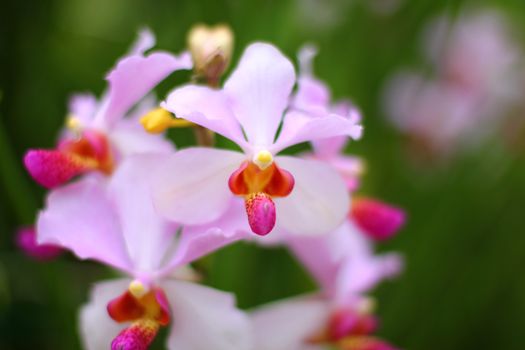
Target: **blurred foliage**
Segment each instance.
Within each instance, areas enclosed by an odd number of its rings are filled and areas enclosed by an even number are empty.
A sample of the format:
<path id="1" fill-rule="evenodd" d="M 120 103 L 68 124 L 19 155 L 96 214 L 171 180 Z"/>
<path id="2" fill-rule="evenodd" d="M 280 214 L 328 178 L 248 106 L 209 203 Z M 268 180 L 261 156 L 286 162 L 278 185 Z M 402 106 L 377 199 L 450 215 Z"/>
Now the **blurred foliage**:
<path id="1" fill-rule="evenodd" d="M 368 167 L 362 192 L 404 206 L 410 214 L 409 224 L 400 235 L 380 249 L 401 251 L 406 256 L 407 270 L 401 278 L 381 286 L 377 291 L 382 321 L 381 335 L 403 348 L 412 350 L 521 349 L 525 343 L 525 280 L 520 269 L 525 267 L 525 233 L 523 227 L 525 203 L 525 151 L 523 142 L 510 150 L 501 146 L 501 140 L 490 140 L 478 151 L 460 155 L 450 164 L 443 166 L 431 161 L 416 165 L 406 156 L 404 140 L 385 120 L 379 104 L 382 84 L 398 67 L 421 64 L 420 33 L 426 22 L 438 13 L 447 12 L 454 15 L 464 7 L 490 5 L 505 10 L 520 36 L 525 32 L 525 4 L 524 0 L 460 1 L 405 0 L 398 11 L 391 15 L 380 15 L 370 10 L 366 1 L 234 0 L 181 1 L 101 0 L 5 0 L 0 15 L 0 181 L 0 349 L 79 349 L 76 328 L 77 309 L 86 300 L 91 284 L 114 274 L 95 263 L 79 262 L 69 255 L 47 264 L 34 263 L 18 252 L 13 243 L 13 233 L 19 225 L 32 223 L 37 209 L 43 206 L 44 191 L 32 182 L 22 168 L 20 158 L 29 147 L 51 147 L 64 120 L 67 97 L 74 91 L 103 92 L 103 76 L 132 41 L 138 28 L 147 24 L 158 35 L 158 47 L 178 52 L 184 48 L 185 34 L 194 22 L 229 23 L 236 33 L 236 57 L 250 41 L 261 40 L 273 42 L 292 58 L 304 42 L 316 42 L 321 50 L 315 66 L 318 75 L 328 81 L 336 97 L 351 96 L 364 112 L 366 133 L 362 141 L 349 145 L 348 151 L 365 157 Z M 240 306 L 245 308 L 313 289 L 313 284 L 299 265 L 282 249 L 262 249 L 249 244 L 238 244 L 220 251 L 202 263 L 208 284 L 237 293 Z M 305 8 L 307 3 L 319 6 L 340 6 L 338 19 L 324 24 L 315 21 L 316 13 Z M 178 72 L 158 89 L 161 95 L 186 77 Z M 182 146 L 191 143 L 191 135 L 176 130 L 171 134 Z M 160 340 L 155 348 L 163 348 Z"/>

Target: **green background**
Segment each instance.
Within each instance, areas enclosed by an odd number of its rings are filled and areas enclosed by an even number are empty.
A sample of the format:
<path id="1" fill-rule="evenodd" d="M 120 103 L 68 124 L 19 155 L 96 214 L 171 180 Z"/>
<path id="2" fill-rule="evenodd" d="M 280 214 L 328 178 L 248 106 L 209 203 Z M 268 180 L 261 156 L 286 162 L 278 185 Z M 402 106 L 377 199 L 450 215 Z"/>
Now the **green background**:
<path id="1" fill-rule="evenodd" d="M 30 180 L 21 165 L 21 158 L 28 148 L 52 147 L 65 116 L 67 98 L 74 91 L 93 91 L 100 95 L 105 85 L 103 76 L 133 40 L 138 28 L 147 24 L 157 35 L 159 48 L 180 52 L 184 47 L 186 31 L 196 22 L 231 24 L 236 34 L 236 58 L 250 41 L 261 40 L 273 42 L 292 58 L 304 42 L 316 42 L 320 49 L 315 72 L 330 84 L 336 97 L 350 96 L 364 112 L 365 138 L 348 146 L 348 151 L 365 157 L 368 171 L 363 181 L 362 192 L 403 206 L 409 213 L 409 224 L 395 239 L 381 246 L 381 250 L 402 252 L 406 258 L 406 271 L 399 279 L 383 284 L 376 292 L 382 324 L 380 335 L 402 348 L 411 350 L 523 349 L 525 342 L 525 150 L 524 133 L 511 145 L 496 137 L 485 142 L 477 150 L 458 154 L 445 165 L 430 159 L 415 164 L 406 153 L 406 140 L 387 123 L 380 106 L 381 88 L 390 74 L 405 66 L 425 68 L 420 46 L 420 34 L 426 22 L 437 14 L 446 12 L 453 16 L 464 8 L 489 4 L 505 11 L 520 41 L 525 43 L 525 2 L 521 0 L 484 1 L 406 0 L 398 12 L 390 16 L 379 15 L 370 10 L 365 1 L 317 1 L 321 9 L 308 17 L 303 3 L 297 0 L 252 1 L 232 0 L 217 1 L 61 0 L 9 1 L 3 0 L 0 15 L 0 349 L 79 349 L 76 328 L 76 315 L 79 305 L 85 301 L 92 283 L 115 274 L 94 263 L 77 261 L 69 254 L 49 263 L 36 263 L 18 252 L 13 243 L 13 233 L 19 225 L 32 223 L 38 208 L 42 207 L 45 192 Z M 267 250 L 244 244 L 222 250 L 199 264 L 209 284 L 236 293 L 241 307 L 245 308 L 312 289 L 313 285 L 304 271 L 283 249 Z M 189 145 L 193 138 L 183 130 L 169 133 L 181 145 Z M 159 87 L 161 93 L 188 77 L 177 73 Z M 337 14 L 338 20 L 319 24 L 326 11 Z M 163 348 L 159 339 L 154 348 Z"/>

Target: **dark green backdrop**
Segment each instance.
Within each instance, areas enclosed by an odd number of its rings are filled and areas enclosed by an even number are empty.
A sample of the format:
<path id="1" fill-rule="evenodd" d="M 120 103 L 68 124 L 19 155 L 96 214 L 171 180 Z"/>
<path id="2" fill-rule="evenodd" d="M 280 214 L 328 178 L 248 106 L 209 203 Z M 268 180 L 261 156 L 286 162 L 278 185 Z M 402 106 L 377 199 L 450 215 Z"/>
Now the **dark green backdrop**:
<path id="1" fill-rule="evenodd" d="M 382 285 L 376 293 L 383 322 L 380 334 L 403 348 L 411 350 L 523 349 L 525 345 L 525 143 L 519 143 L 509 150 L 496 138 L 485 143 L 478 151 L 460 155 L 447 166 L 430 161 L 416 166 L 406 158 L 403 139 L 384 119 L 379 102 L 382 85 L 390 73 L 405 65 L 421 65 L 420 32 L 428 19 L 443 11 L 455 14 L 464 7 L 485 4 L 480 0 L 465 1 L 406 0 L 399 12 L 389 17 L 377 15 L 360 1 L 317 1 L 323 8 L 331 4 L 339 5 L 338 21 L 321 27 L 314 17 L 308 17 L 299 0 L 250 1 L 236 0 L 207 1 L 129 0 L 2 0 L 0 19 L 0 349 L 75 349 L 79 347 L 76 332 L 76 313 L 94 282 L 114 274 L 96 264 L 77 261 L 70 255 L 48 264 L 35 263 L 17 252 L 12 241 L 15 227 L 33 222 L 37 208 L 42 207 L 44 191 L 31 182 L 21 166 L 21 156 L 29 147 L 51 147 L 64 120 L 68 94 L 77 91 L 101 92 L 104 86 L 103 76 L 132 41 L 138 28 L 147 24 L 157 33 L 159 47 L 176 51 L 183 49 L 186 31 L 197 21 L 229 23 L 237 33 L 236 57 L 247 43 L 256 40 L 272 41 L 292 57 L 304 41 L 316 42 L 321 50 L 315 65 L 318 75 L 330 83 L 336 96 L 351 96 L 364 111 L 366 132 L 363 140 L 348 147 L 348 151 L 363 156 L 369 164 L 362 191 L 405 207 L 410 215 L 408 226 L 398 237 L 380 248 L 386 250 L 398 250 L 406 255 L 407 269 L 402 278 Z M 235 245 L 199 263 L 211 285 L 237 293 L 240 306 L 246 307 L 313 289 L 313 285 L 305 273 L 284 250 L 264 250 L 248 245 Z M 525 32 L 525 0 L 495 0 L 485 2 L 505 10 L 522 40 Z M 187 77 L 182 74 L 176 74 L 160 87 L 161 93 Z M 178 131 L 171 134 L 182 146 L 191 143 L 191 135 Z M 155 348 L 163 348 L 158 340 Z"/>

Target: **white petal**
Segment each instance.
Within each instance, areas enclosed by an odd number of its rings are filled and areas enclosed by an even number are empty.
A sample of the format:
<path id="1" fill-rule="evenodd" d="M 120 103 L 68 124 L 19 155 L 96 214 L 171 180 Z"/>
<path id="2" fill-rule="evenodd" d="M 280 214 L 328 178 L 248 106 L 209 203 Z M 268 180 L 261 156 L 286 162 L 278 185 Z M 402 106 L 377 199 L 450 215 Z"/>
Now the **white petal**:
<path id="1" fill-rule="evenodd" d="M 290 172 L 296 181 L 293 191 L 289 196 L 275 199 L 277 210 L 277 224 L 293 234 L 315 235 L 328 233 L 338 227 L 344 220 L 349 210 L 350 198 L 343 180 L 332 168 L 321 162 L 290 157 L 277 157 L 276 162 L 280 167 Z"/>
<path id="2" fill-rule="evenodd" d="M 117 280 L 99 283 L 95 284 L 92 290 L 89 302 L 82 307 L 79 314 L 79 331 L 84 349 L 89 350 L 95 350 L 110 349 L 113 338 L 117 336 L 121 330 L 128 326 L 125 324 L 119 324 L 111 319 L 107 311 L 107 306 L 108 302 L 117 297 L 127 290 L 130 280 Z"/>
<path id="3" fill-rule="evenodd" d="M 324 347 L 306 344 L 305 340 L 322 330 L 325 325 L 330 309 L 326 301 L 308 296 L 301 296 L 266 305 L 258 308 L 251 312 L 251 320 L 253 325 L 256 350 L 317 350 L 324 349 Z"/>
<path id="4" fill-rule="evenodd" d="M 241 153 L 229 151 L 205 148 L 190 148 L 175 153 L 166 159 L 158 175 L 154 177 L 152 186 L 155 205 L 156 209 L 168 219 L 184 224 L 193 225 L 204 224 L 218 219 L 228 208 L 230 201 L 234 199 L 228 185 L 228 178 L 236 168 L 240 166 L 245 157 Z"/>
<path id="5" fill-rule="evenodd" d="M 168 340 L 168 349 L 173 350 L 187 349 L 196 350 L 252 350 L 252 335 L 249 320 L 245 313 L 235 308 L 235 300 L 233 295 L 195 284 L 178 281 L 164 282 L 163 287 L 166 292 L 171 308 L 173 325 Z"/>

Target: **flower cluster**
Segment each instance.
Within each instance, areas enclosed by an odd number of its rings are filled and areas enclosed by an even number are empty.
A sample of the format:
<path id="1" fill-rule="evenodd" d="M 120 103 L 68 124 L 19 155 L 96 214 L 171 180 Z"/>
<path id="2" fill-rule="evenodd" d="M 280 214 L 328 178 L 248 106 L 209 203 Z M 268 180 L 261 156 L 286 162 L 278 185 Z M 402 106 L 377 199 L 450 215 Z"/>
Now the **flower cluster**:
<path id="1" fill-rule="evenodd" d="M 515 91 L 521 91 L 524 80 L 520 49 L 518 44 L 513 40 L 506 18 L 499 12 L 487 10 L 477 12 L 465 13 L 453 19 L 444 15 L 437 18 L 428 25 L 423 37 L 424 49 L 433 74 L 429 77 L 420 72 L 404 71 L 395 75 L 387 85 L 385 96 L 385 111 L 396 126 L 410 137 L 419 149 L 424 149 L 435 155 L 447 156 L 463 146 L 477 143 L 479 139 L 503 131 L 506 123 L 517 123 L 505 117 L 521 98 Z"/>
<path id="2" fill-rule="evenodd" d="M 28 172 L 38 183 L 50 189 L 44 209 L 39 213 L 35 229 L 20 230 L 19 246 L 33 257 L 49 260 L 67 249 L 81 259 L 91 259 L 123 272 L 124 278 L 97 284 L 80 313 L 80 333 L 85 349 L 147 350 L 161 328 L 168 327 L 167 349 L 279 350 L 336 348 L 358 350 L 380 350 L 395 349 L 374 335 L 378 322 L 373 313 L 375 302 L 366 294 L 382 279 L 395 276 L 402 269 L 402 260 L 397 254 L 374 255 L 373 242 L 389 239 L 405 222 L 405 211 L 374 199 L 355 196 L 364 167 L 360 158 L 343 155 L 348 140 L 361 138 L 360 111 L 348 101 L 332 102 L 328 87 L 313 75 L 312 62 L 316 50 L 308 46 L 300 50 L 298 76 L 292 62 L 270 43 L 249 44 L 230 76 L 222 83 L 222 78 L 231 61 L 234 35 L 227 26 L 208 27 L 200 24 L 189 33 L 188 51 L 179 55 L 158 51 L 149 52 L 156 42 L 152 32 L 142 30 L 136 43 L 107 76 L 108 89 L 98 101 L 93 95 L 75 95 L 71 100 L 69 114 L 55 149 L 29 150 L 23 159 Z M 198 277 L 189 265 L 205 255 L 241 239 L 263 245 L 282 245 L 290 249 L 321 287 L 318 293 L 283 301 L 248 312 L 236 309 L 234 295 L 197 284 Z M 171 91 L 159 104 L 151 91 L 176 70 L 193 70 L 192 81 Z M 198 146 L 177 150 L 163 132 L 173 126 L 194 129 Z M 238 151 L 212 148 L 216 133 L 238 144 Z M 292 145 L 311 142 L 312 152 L 284 156 L 279 153 Z"/>

